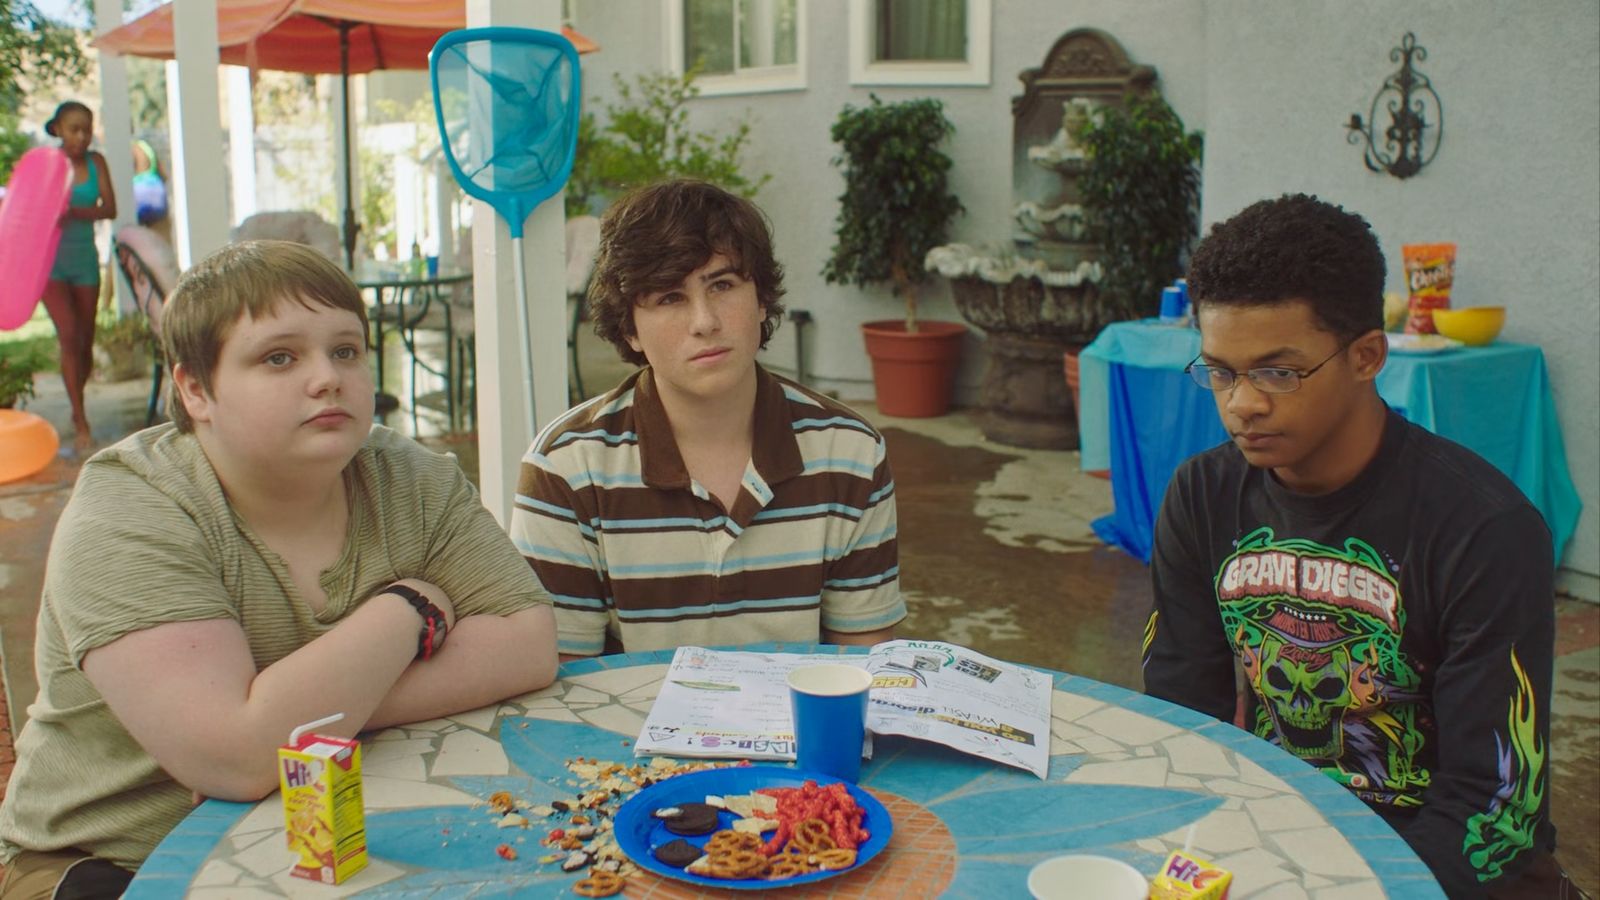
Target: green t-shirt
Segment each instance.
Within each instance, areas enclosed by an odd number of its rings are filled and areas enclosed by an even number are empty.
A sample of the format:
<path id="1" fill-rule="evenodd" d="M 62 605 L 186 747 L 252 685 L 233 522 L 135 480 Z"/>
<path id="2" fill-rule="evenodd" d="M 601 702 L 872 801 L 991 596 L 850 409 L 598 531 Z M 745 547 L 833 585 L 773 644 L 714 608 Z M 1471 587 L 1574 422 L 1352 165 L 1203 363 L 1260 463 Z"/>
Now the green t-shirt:
<path id="1" fill-rule="evenodd" d="M 330 630 L 369 596 L 398 578 L 416 577 L 443 588 L 460 617 L 478 614 L 505 615 L 551 600 L 453 460 L 378 426 L 344 472 L 351 512 L 343 554 L 320 578 L 329 603 L 319 615 L 301 600 L 285 563 L 235 516 L 198 441 L 168 425 L 139 432 L 87 461 L 53 536 L 39 614 L 35 653 L 40 690 L 16 746 L 17 762 L 0 814 L 0 856 L 9 861 L 19 847 L 43 851 L 73 847 L 134 869 L 191 809 L 191 791 L 170 778 L 124 729 L 80 668 L 86 653 L 126 634 L 171 622 L 232 618 L 242 626 L 259 671 Z"/>

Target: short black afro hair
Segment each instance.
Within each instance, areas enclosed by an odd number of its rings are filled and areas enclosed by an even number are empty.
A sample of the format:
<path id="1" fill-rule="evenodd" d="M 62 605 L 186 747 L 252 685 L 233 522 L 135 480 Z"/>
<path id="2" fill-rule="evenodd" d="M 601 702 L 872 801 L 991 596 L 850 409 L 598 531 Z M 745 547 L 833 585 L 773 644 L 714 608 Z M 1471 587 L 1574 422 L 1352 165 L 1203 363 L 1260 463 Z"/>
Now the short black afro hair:
<path id="1" fill-rule="evenodd" d="M 1383 290 L 1387 268 L 1377 240 L 1364 218 L 1310 195 L 1294 194 L 1257 202 L 1226 221 L 1216 224 L 1194 251 L 1187 278 L 1196 308 L 1206 305 L 1260 306 L 1298 299 L 1307 301 L 1325 329 L 1346 341 L 1383 326 Z"/>

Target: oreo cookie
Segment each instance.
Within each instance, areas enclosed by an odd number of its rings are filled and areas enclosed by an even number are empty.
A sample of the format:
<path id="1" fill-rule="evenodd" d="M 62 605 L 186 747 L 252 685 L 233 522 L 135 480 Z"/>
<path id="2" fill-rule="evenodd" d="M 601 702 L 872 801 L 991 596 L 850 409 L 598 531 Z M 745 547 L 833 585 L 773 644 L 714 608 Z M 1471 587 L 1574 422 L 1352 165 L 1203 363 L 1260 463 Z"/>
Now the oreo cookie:
<path id="1" fill-rule="evenodd" d="M 666 827 L 673 834 L 689 836 L 708 834 L 716 830 L 719 825 L 718 812 L 716 808 L 703 803 L 677 803 L 678 815 L 662 819 Z"/>
<path id="2" fill-rule="evenodd" d="M 676 868 L 682 868 L 704 855 L 702 850 L 685 840 L 680 838 L 654 848 L 651 852 L 657 860 L 666 865 Z"/>

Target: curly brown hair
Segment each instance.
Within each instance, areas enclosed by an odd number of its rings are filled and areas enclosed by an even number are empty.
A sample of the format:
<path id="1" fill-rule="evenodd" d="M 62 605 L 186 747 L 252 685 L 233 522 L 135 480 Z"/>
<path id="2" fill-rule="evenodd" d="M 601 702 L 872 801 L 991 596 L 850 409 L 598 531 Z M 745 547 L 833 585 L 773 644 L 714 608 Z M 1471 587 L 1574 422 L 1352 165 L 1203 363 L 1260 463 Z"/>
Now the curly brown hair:
<path id="1" fill-rule="evenodd" d="M 1307 301 L 1324 329 L 1346 341 L 1383 327 L 1383 290 L 1387 269 L 1379 244 L 1365 219 L 1334 204 L 1303 194 L 1286 194 L 1278 198 L 1256 202 L 1229 219 L 1215 225 L 1194 251 L 1187 278 L 1197 311 L 1204 306 L 1251 306 L 1270 305 L 1298 299 Z"/>
<path id="2" fill-rule="evenodd" d="M 674 288 L 716 254 L 723 254 L 743 277 L 755 283 L 759 303 L 764 311 L 760 347 L 765 347 L 782 320 L 783 266 L 774 259 L 770 224 L 764 213 L 752 202 L 709 183 L 690 179 L 672 179 L 637 188 L 614 203 L 602 217 L 600 246 L 587 298 L 596 334 L 614 345 L 623 359 L 638 366 L 648 361 L 628 344 L 628 338 L 634 336 L 633 308 L 642 296 Z"/>

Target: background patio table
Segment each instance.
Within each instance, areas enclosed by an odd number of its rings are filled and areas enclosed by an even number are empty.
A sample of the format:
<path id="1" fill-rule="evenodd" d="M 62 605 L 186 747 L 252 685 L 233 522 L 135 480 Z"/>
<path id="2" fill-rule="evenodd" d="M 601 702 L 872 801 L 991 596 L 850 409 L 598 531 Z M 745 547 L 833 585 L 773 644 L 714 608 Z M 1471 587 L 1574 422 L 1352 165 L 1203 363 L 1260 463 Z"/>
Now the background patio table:
<path id="1" fill-rule="evenodd" d="M 881 737 L 859 783 L 885 801 L 895 819 L 889 850 L 854 873 L 811 886 L 807 896 L 1015 896 L 1024 891 L 1026 872 L 1037 861 L 1066 851 L 1114 855 L 1151 874 L 1196 821 L 1195 850 L 1236 872 L 1232 896 L 1241 900 L 1277 889 L 1295 896 L 1442 898 L 1428 870 L 1395 833 L 1350 793 L 1301 761 L 1243 731 L 1183 708 L 1082 677 L 1054 673 L 1052 757 L 1048 780 L 919 741 Z M 501 705 L 366 736 L 363 746 L 370 865 L 347 884 L 333 888 L 290 877 L 281 801 L 275 793 L 256 805 L 206 800 L 152 853 L 126 897 L 313 897 L 552 896 L 565 892 L 577 878 L 535 863 L 543 830 L 530 830 L 515 862 L 497 859 L 493 848 L 516 832 L 497 829 L 481 805 L 490 792 L 503 789 L 535 801 L 572 796 L 562 761 L 578 756 L 625 762 L 672 656 L 666 651 L 568 662 L 554 686 Z M 646 875 L 630 880 L 629 897 L 693 897 L 687 886 Z M 846 648 L 764 644 L 749 650 L 845 653 Z"/>
<path id="2" fill-rule="evenodd" d="M 374 303 L 371 319 L 375 357 L 375 387 L 379 398 L 377 412 L 381 414 L 394 409 L 398 404 L 396 398 L 385 391 L 384 338 L 386 319 L 392 318 L 403 334 L 406 327 L 406 298 L 408 294 L 425 293 L 427 303 L 443 288 L 469 282 L 473 276 L 470 271 L 451 271 L 442 269 L 433 275 L 412 273 L 391 265 L 386 267 L 369 261 L 358 265 L 353 277 L 359 289 L 372 292 Z M 386 312 L 386 296 L 393 291 L 392 311 Z"/>
<path id="3" fill-rule="evenodd" d="M 1115 513 L 1092 524 L 1101 538 L 1148 563 L 1154 523 L 1168 483 L 1181 462 L 1226 440 L 1211 393 L 1194 384 L 1182 369 L 1200 353 L 1200 332 L 1146 320 L 1109 325 L 1080 355 L 1080 412 L 1081 467 L 1085 470 L 1111 469 Z M 1500 342 L 1427 355 L 1392 353 L 1376 384 L 1381 398 L 1409 420 L 1471 449 L 1509 476 L 1542 514 L 1553 535 L 1557 560 L 1576 527 L 1582 504 L 1570 478 L 1561 432 L 1542 351 L 1535 346 Z"/>

